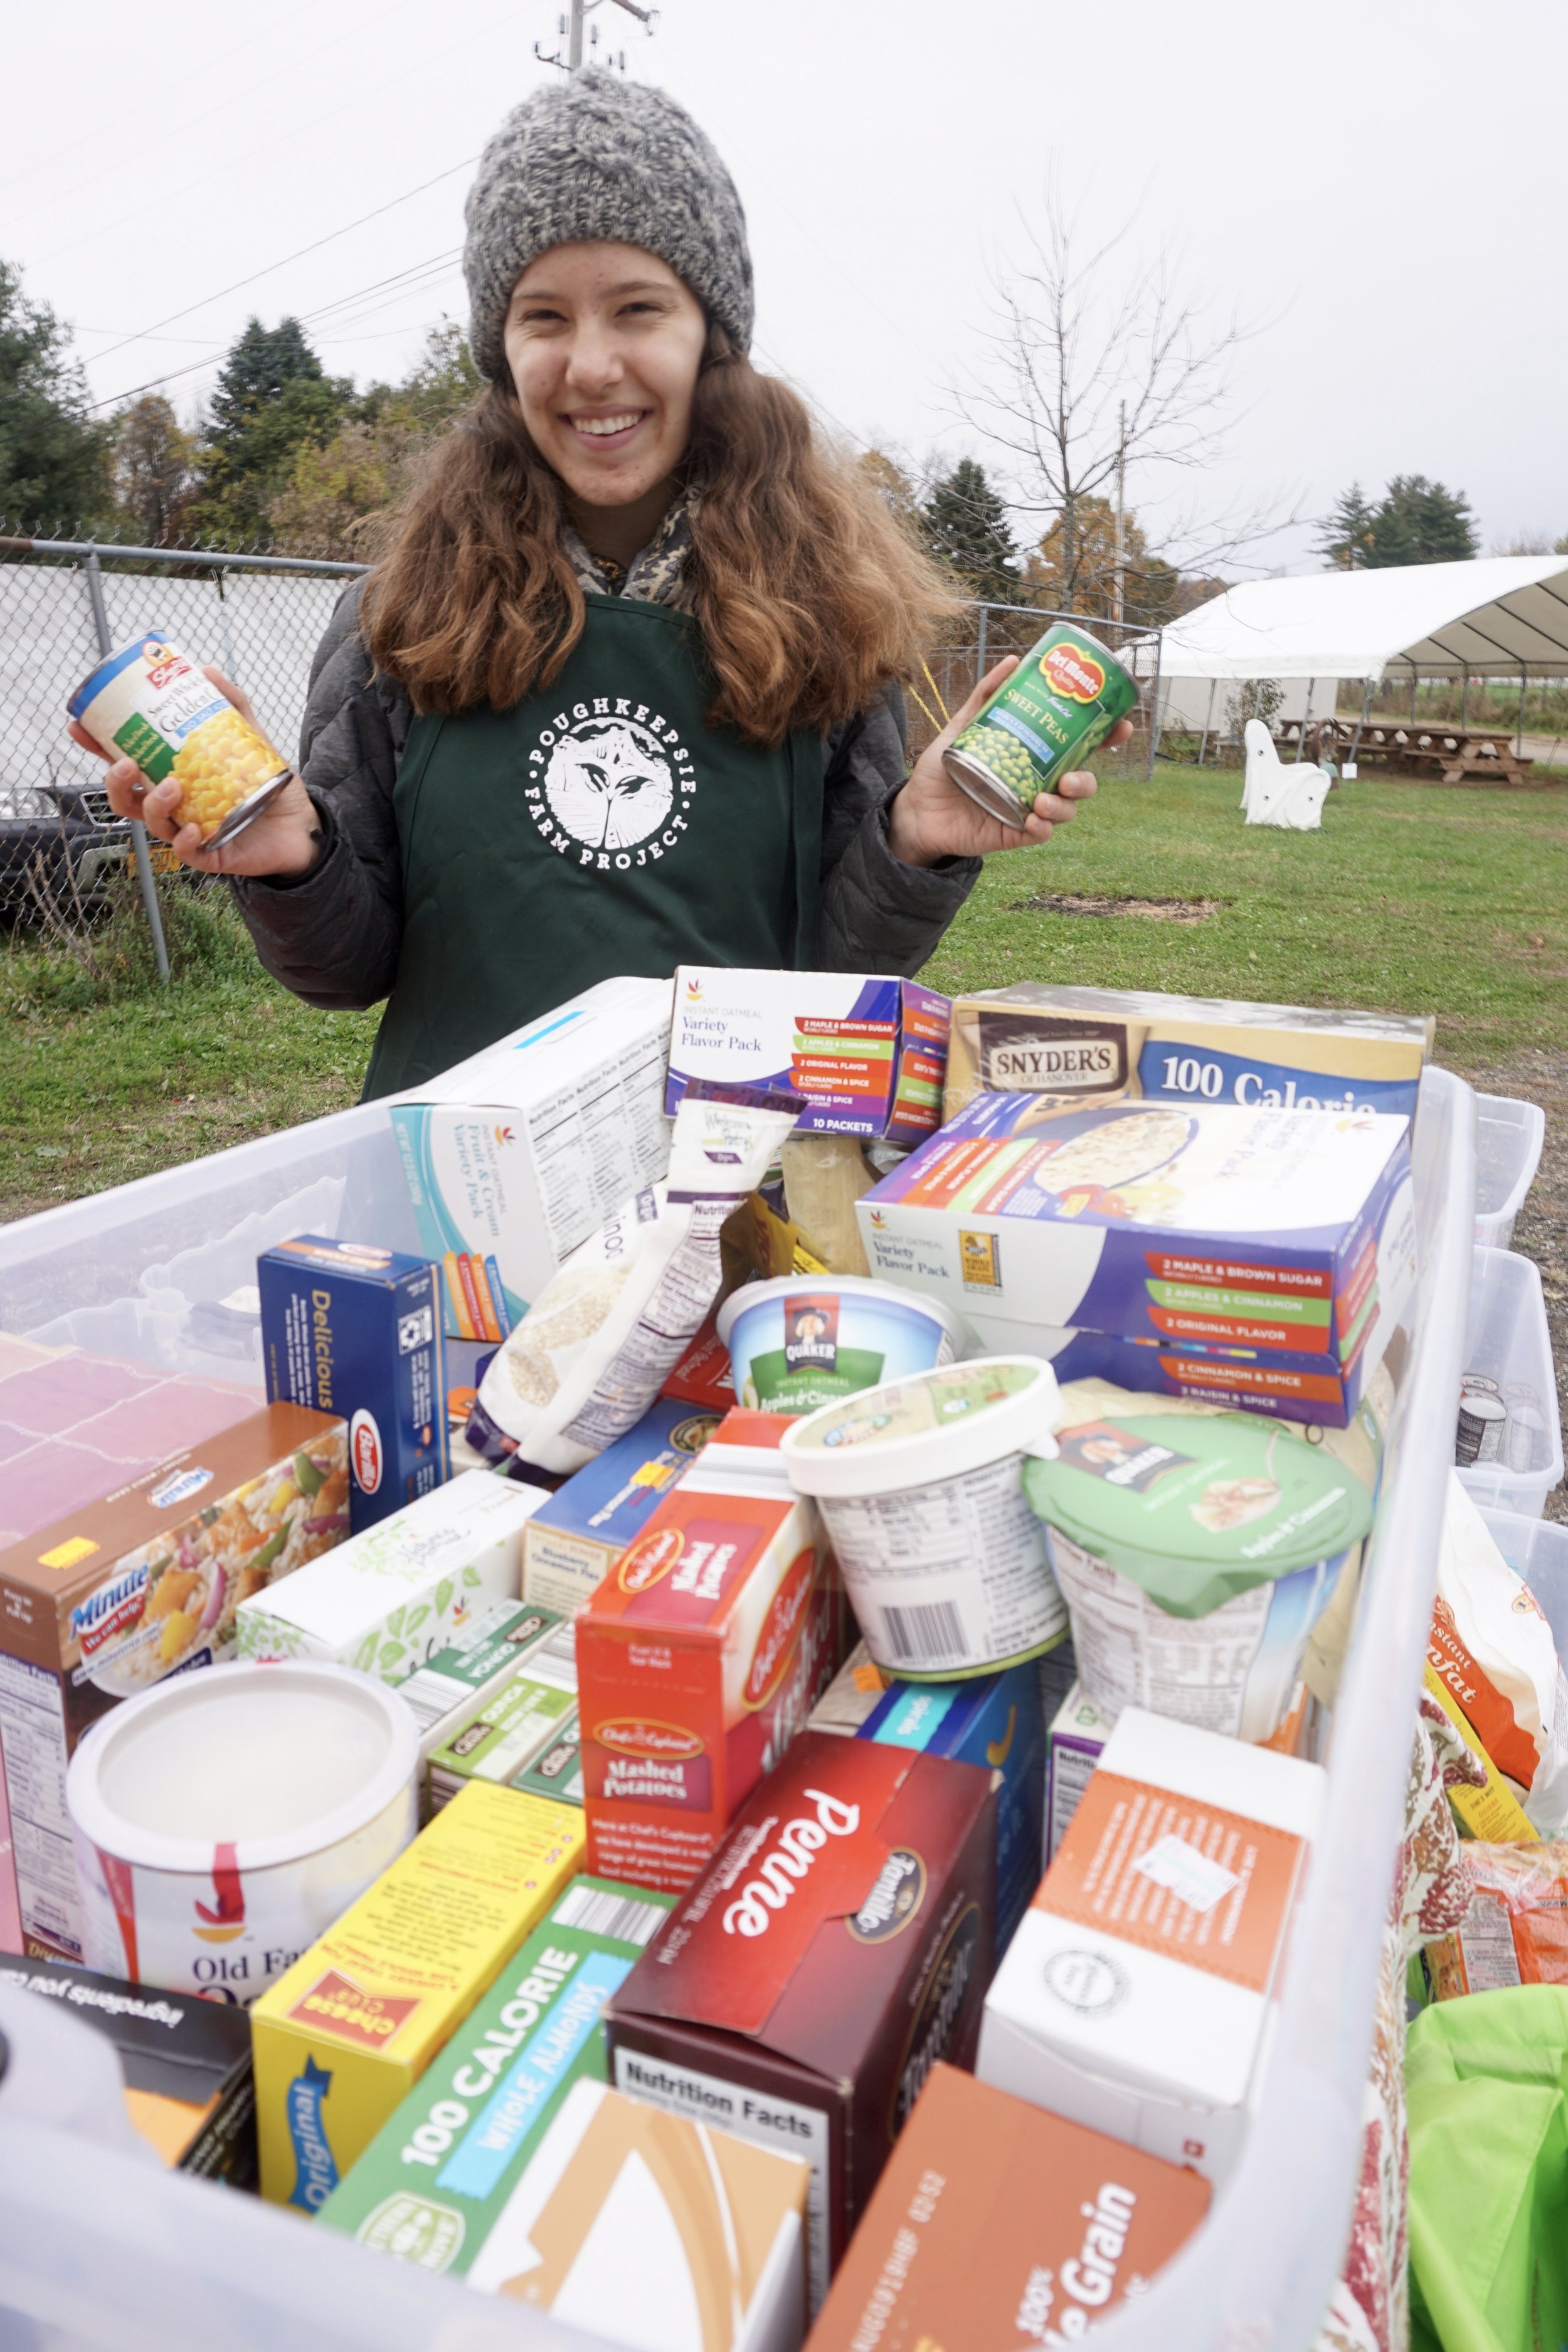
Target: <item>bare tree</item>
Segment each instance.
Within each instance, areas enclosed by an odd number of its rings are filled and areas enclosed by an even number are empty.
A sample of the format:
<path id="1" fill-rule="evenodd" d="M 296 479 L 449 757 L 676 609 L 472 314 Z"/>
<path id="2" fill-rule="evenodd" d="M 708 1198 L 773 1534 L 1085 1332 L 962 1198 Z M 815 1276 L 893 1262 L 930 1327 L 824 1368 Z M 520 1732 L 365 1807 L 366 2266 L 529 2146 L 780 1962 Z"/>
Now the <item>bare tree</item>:
<path id="1" fill-rule="evenodd" d="M 1132 218 L 1100 241 L 1086 237 L 1054 183 L 1046 189 L 1042 226 L 1024 222 L 1024 257 L 996 278 L 996 323 L 985 338 L 993 359 L 983 378 L 957 390 L 957 405 L 969 426 L 1007 456 L 1016 511 L 1049 521 L 1051 564 L 1071 610 L 1103 564 L 1091 548 L 1090 513 L 1123 515 L 1127 468 L 1196 471 L 1215 462 L 1228 419 L 1235 353 L 1254 331 L 1234 316 L 1215 326 L 1179 287 L 1174 257 L 1167 248 L 1149 267 L 1119 268 Z M 1215 566 L 1247 543 L 1287 525 L 1275 502 L 1243 513 L 1178 521 L 1165 532 L 1185 565 Z M 1114 599 L 1120 606 L 1128 555 L 1125 531 L 1118 527 Z"/>
<path id="2" fill-rule="evenodd" d="M 162 395 L 148 394 L 134 401 L 115 417 L 111 460 L 116 506 L 144 544 L 157 546 L 177 541 L 196 485 L 195 440 L 179 425 L 172 404 Z"/>

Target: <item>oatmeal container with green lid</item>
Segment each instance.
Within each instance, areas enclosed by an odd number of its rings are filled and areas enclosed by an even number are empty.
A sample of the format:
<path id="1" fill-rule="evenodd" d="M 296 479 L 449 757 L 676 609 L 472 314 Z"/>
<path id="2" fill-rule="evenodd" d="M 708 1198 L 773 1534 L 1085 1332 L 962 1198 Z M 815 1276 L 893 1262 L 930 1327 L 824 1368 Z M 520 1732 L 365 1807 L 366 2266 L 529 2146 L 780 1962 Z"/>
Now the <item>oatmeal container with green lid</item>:
<path id="1" fill-rule="evenodd" d="M 947 750 L 943 761 L 954 782 L 988 814 L 1015 829 L 1024 824 L 1038 794 L 1053 792 L 1062 776 L 1100 745 L 1112 730 L 1139 706 L 1138 685 L 1106 646 L 1076 625 L 1063 623 L 1049 628 Z"/>
<path id="2" fill-rule="evenodd" d="M 1040 1359 L 1016 1354 L 952 1363 L 870 1389 L 825 1406 L 784 1433 L 780 1453 L 793 1486 L 819 1504 L 847 1594 L 872 1658 L 885 1671 L 910 1679 L 944 1680 L 988 1673 L 1055 1646 L 1067 1633 L 1067 1612 L 1048 1565 L 1043 1531 L 1022 1490 L 1025 1465 L 1052 1453 L 1060 1397 L 1051 1367 Z"/>
<path id="3" fill-rule="evenodd" d="M 1058 1431 L 1056 1458 L 1026 1465 L 1023 1488 L 1047 1528 L 1051 1563 L 1069 1612 L 1080 1684 L 1090 1702 L 1110 1721 L 1129 1704 L 1247 1740 L 1268 1739 L 1287 1715 L 1311 1631 L 1373 1520 L 1373 1492 L 1328 1449 L 1250 1413 L 1131 1414 L 1079 1423 Z"/>

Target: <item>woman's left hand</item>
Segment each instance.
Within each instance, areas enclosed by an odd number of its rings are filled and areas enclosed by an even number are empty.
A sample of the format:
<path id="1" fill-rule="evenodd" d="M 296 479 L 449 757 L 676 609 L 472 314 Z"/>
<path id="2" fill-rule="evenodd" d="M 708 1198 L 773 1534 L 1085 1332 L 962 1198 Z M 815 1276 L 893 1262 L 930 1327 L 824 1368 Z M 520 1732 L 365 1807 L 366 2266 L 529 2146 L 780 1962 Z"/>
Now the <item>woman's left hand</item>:
<path id="1" fill-rule="evenodd" d="M 1097 781 L 1089 772 L 1072 772 L 1060 778 L 1054 793 L 1039 794 L 1023 827 L 1012 828 L 986 814 L 950 776 L 942 759 L 944 751 L 1017 666 L 1017 658 L 1010 656 L 989 671 L 943 730 L 917 761 L 909 778 L 889 806 L 889 836 L 894 856 L 910 866 L 930 866 L 947 856 L 980 856 L 1048 842 L 1054 827 L 1072 819 L 1077 803 L 1095 796 Z M 1110 750 L 1133 733 L 1131 719 L 1122 719 L 1106 740 L 1104 748 Z"/>

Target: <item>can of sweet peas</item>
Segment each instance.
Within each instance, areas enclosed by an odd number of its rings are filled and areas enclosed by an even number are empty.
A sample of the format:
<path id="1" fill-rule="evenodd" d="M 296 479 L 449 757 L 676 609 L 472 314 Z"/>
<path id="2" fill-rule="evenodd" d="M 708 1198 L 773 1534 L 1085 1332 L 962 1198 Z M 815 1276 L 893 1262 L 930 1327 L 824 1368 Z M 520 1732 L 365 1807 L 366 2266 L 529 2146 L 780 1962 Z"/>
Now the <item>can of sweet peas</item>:
<path id="1" fill-rule="evenodd" d="M 1060 778 L 1102 742 L 1114 727 L 1138 706 L 1139 687 L 1109 650 L 1084 630 L 1061 623 L 1047 632 L 944 753 L 945 765 L 954 781 L 985 811 L 1010 827 L 1021 827 L 1037 794 L 1051 792 Z"/>
<path id="2" fill-rule="evenodd" d="M 209 848 L 231 839 L 255 818 L 290 778 L 289 765 L 183 652 L 160 633 L 148 633 L 100 664 L 68 701 L 68 710 L 111 758 L 131 757 L 154 784 L 173 776 L 183 789 L 174 817 L 177 826 L 195 823 Z"/>

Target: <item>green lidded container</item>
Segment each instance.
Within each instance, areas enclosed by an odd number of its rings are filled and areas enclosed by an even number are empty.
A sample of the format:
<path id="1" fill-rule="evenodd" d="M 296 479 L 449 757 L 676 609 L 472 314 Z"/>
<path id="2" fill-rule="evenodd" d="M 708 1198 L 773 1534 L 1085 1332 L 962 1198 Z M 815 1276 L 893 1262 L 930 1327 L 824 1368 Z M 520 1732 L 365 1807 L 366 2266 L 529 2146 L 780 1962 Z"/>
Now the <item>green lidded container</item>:
<path id="1" fill-rule="evenodd" d="M 1085 630 L 1065 622 L 1049 629 L 943 754 L 952 779 L 987 813 L 1011 827 L 1022 826 L 1037 794 L 1052 791 L 1060 778 L 1097 747 L 1139 704 L 1139 688 L 1110 651 Z"/>

